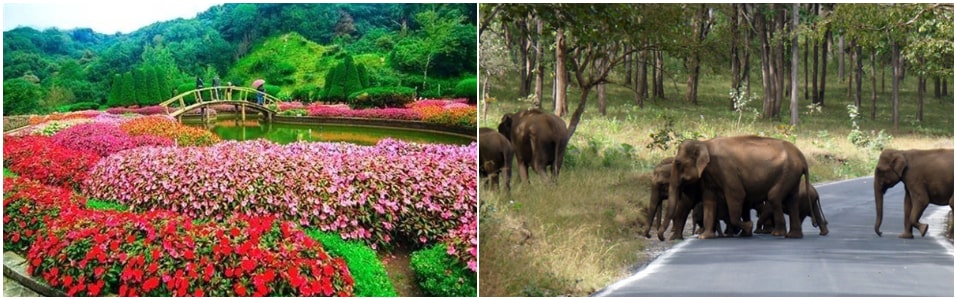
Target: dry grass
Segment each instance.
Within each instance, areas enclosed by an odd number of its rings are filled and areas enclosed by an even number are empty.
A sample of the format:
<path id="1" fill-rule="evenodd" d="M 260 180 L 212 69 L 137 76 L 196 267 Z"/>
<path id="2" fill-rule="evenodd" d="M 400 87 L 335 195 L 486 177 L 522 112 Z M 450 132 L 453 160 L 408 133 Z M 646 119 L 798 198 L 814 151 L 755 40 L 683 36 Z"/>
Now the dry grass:
<path id="1" fill-rule="evenodd" d="M 706 77 L 701 80 L 699 107 L 682 103 L 684 86 L 678 84 L 679 91 L 666 81 L 667 100 L 648 101 L 643 109 L 633 106 L 633 93 L 622 86 L 610 86 L 608 116 L 599 116 L 593 98 L 572 140 L 558 185 L 544 185 L 533 175 L 531 185 L 514 183 L 511 198 L 495 191 L 481 190 L 480 255 L 480 296 L 520 296 L 587 295 L 628 275 L 632 268 L 651 258 L 644 251 L 652 242 L 639 235 L 645 221 L 643 216 L 649 195 L 650 173 L 656 163 L 665 157 L 673 155 L 675 149 L 652 149 L 647 147 L 653 140 L 650 135 L 663 129 L 671 119 L 675 133 L 707 137 L 755 134 L 791 140 L 802 150 L 809 161 L 812 182 L 824 182 L 871 175 L 879 153 L 878 149 L 859 148 L 847 140 L 851 130 L 846 107 L 852 101 L 846 98 L 846 84 L 828 83 L 828 102 L 822 111 L 809 115 L 802 99 L 800 126 L 789 131 L 782 127 L 786 120 L 761 120 L 745 113 L 739 126 L 737 113 L 730 111 L 725 77 Z M 925 99 L 925 119 L 923 123 L 916 122 L 916 92 L 906 89 L 916 87 L 916 78 L 909 77 L 902 94 L 900 130 L 893 130 L 889 108 L 889 95 L 879 94 L 877 121 L 869 120 L 869 85 L 865 85 L 865 117 L 860 128 L 866 132 L 883 130 L 894 137 L 886 147 L 903 149 L 922 148 L 952 148 L 954 127 L 953 98 Z M 531 103 L 514 100 L 517 89 L 503 81 L 494 84 L 490 94 L 499 100 L 489 106 L 487 122 L 480 121 L 480 126 L 496 128 L 502 114 L 529 107 Z M 571 87 L 569 107 L 573 109 L 578 100 L 577 90 Z M 543 107 L 550 109 L 553 101 L 546 96 Z M 760 102 L 751 102 L 749 107 L 759 108 Z M 755 83 L 753 93 L 760 93 Z"/>

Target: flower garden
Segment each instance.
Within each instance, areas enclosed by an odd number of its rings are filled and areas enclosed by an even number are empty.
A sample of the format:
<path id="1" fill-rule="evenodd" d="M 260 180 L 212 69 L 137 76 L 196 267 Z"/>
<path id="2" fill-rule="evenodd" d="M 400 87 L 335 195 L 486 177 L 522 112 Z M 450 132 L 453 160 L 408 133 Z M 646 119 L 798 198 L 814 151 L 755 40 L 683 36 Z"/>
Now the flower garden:
<path id="1" fill-rule="evenodd" d="M 409 143 L 387 139 L 369 147 L 343 143 L 295 143 L 283 145 L 263 140 L 241 142 L 223 141 L 208 131 L 182 125 L 165 115 L 151 115 L 156 109 L 147 108 L 106 111 L 85 111 L 36 117 L 17 135 L 4 135 L 4 250 L 17 252 L 27 260 L 30 275 L 71 296 L 397 296 L 378 255 L 400 244 L 420 249 L 412 254 L 411 265 L 420 288 L 427 296 L 476 296 L 477 214 L 476 145 L 460 146 Z M 406 108 L 375 111 L 293 103 L 281 104 L 280 111 L 302 110 L 313 116 L 355 114 L 348 117 L 405 119 L 463 126 L 475 123 L 475 108 L 453 101 L 420 101 Z"/>

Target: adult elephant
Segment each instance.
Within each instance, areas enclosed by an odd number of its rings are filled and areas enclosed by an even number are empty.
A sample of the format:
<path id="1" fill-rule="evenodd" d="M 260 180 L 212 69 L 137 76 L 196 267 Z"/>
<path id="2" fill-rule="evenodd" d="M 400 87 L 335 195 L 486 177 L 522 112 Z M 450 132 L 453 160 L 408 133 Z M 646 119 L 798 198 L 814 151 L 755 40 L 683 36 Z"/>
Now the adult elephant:
<path id="1" fill-rule="evenodd" d="M 799 191 L 800 180 L 803 175 L 809 185 L 808 167 L 805 157 L 797 147 L 788 141 L 756 136 L 738 136 L 736 137 L 721 137 L 703 141 L 689 140 L 682 143 L 674 160 L 669 190 L 669 204 L 672 208 L 667 219 L 671 219 L 674 214 L 674 205 L 679 202 L 674 193 L 689 184 L 699 184 L 702 192 L 705 231 L 699 235 L 699 239 L 714 238 L 714 222 L 716 215 L 717 201 L 726 201 L 731 225 L 741 229 L 741 236 L 750 236 L 752 232 L 752 221 L 742 221 L 742 211 L 746 208 L 754 207 L 762 201 L 768 201 L 773 213 L 775 227 L 771 234 L 777 236 L 786 235 L 790 238 L 803 238 L 798 214 L 791 214 L 791 230 L 786 232 L 782 205 L 789 205 L 791 211 L 798 211 L 797 195 Z M 658 238 L 663 239 L 660 229 Z"/>
<path id="2" fill-rule="evenodd" d="M 672 230 L 674 239 L 683 239 L 684 227 L 688 217 L 694 207 L 696 210 L 701 202 L 701 193 L 700 189 L 697 185 L 691 184 L 685 185 L 678 191 L 680 195 L 679 203 L 674 208 L 675 212 L 673 217 L 669 219 L 665 219 L 662 215 L 664 205 L 662 204 L 669 198 L 669 189 L 674 157 L 669 157 L 664 159 L 657 165 L 652 174 L 651 195 L 649 202 L 649 209 L 646 218 L 648 225 L 644 233 L 646 238 L 651 238 L 650 231 L 652 227 L 659 228 L 658 237 L 663 240 L 663 235 L 668 226 L 661 228 L 663 220 L 666 222 L 673 222 L 675 225 Z"/>
<path id="3" fill-rule="evenodd" d="M 798 194 L 799 204 L 799 217 L 802 223 L 804 219 L 810 216 L 812 221 L 812 226 L 819 228 L 819 234 L 823 236 L 829 233 L 827 226 L 828 222 L 824 216 L 820 203 L 820 197 L 816 189 L 811 185 L 802 183 Z M 758 214 L 759 216 L 757 226 L 756 233 L 770 233 L 773 226 L 771 210 L 764 204 L 758 206 Z M 786 206 L 784 213 L 790 215 L 791 211 Z M 811 201 L 799 201 L 802 199 L 806 199 L 809 197 Z"/>
<path id="4" fill-rule="evenodd" d="M 492 129 L 488 128 L 480 128 L 479 142 L 480 176 L 483 178 L 488 178 L 488 184 L 490 188 L 497 189 L 501 180 L 504 186 L 506 191 L 510 191 L 510 187 L 511 167 L 513 158 L 513 154 L 510 142 L 503 135 Z"/>
<path id="5" fill-rule="evenodd" d="M 874 188 L 875 202 L 877 214 L 874 229 L 877 235 L 882 236 L 880 229 L 883 216 L 883 197 L 887 190 L 900 182 L 904 182 L 905 189 L 904 208 L 904 232 L 899 235 L 900 238 L 913 238 L 912 229 L 917 227 L 923 237 L 926 233 L 928 228 L 928 224 L 920 223 L 920 218 L 929 204 L 944 205 L 950 204 L 953 211 L 952 203 L 954 183 L 953 177 L 954 153 L 953 149 L 915 150 L 898 150 L 886 149 L 881 154 L 875 170 Z"/>
<path id="6" fill-rule="evenodd" d="M 509 113 L 504 115 L 497 130 L 510 141 L 514 152 L 521 181 L 529 182 L 528 169 L 530 165 L 538 175 L 549 181 L 549 176 L 546 172 L 547 167 L 551 167 L 551 177 L 557 181 L 563 161 L 568 139 L 568 132 L 564 121 L 553 114 L 545 112 L 539 109 L 528 109 L 513 114 Z"/>

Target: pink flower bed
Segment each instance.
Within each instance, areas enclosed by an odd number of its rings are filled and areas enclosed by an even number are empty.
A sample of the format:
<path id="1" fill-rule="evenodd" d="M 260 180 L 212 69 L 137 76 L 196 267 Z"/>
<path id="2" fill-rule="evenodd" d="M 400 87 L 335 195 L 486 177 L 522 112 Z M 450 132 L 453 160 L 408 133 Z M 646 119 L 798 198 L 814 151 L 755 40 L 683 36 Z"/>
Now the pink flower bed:
<path id="1" fill-rule="evenodd" d="M 138 148 L 104 158 L 92 169 L 84 187 L 85 194 L 93 198 L 117 200 L 138 210 L 164 209 L 182 213 L 190 217 L 220 220 L 236 214 L 273 215 L 305 225 L 318 227 L 322 230 L 339 232 L 343 238 L 367 240 L 373 244 L 386 245 L 398 237 L 425 244 L 446 239 L 452 231 L 475 219 L 477 203 L 476 182 L 476 146 L 418 145 L 386 139 L 373 146 L 362 146 L 340 143 L 300 143 L 281 145 L 261 140 L 248 142 L 225 142 L 208 147 L 165 148 L 157 147 Z"/>
<path id="2" fill-rule="evenodd" d="M 377 119 L 408 120 L 420 120 L 419 114 L 413 110 L 401 108 L 367 109 L 358 110 L 344 109 L 334 107 L 319 105 L 311 106 L 307 109 L 309 116 L 328 117 L 364 118 Z"/>
<path id="3" fill-rule="evenodd" d="M 106 112 L 110 114 L 118 114 L 134 113 L 144 115 L 150 115 L 165 114 L 167 113 L 166 108 L 158 105 L 153 106 L 149 106 L 138 108 L 132 108 L 116 107 L 107 109 Z"/>
<path id="4" fill-rule="evenodd" d="M 174 145 L 174 141 L 168 138 L 153 136 L 139 136 L 131 137 L 117 126 L 112 124 L 95 122 L 95 123 L 80 124 L 60 131 L 51 137 L 54 143 L 63 147 L 74 150 L 91 152 L 103 157 L 116 153 L 120 151 L 142 146 L 170 146 Z"/>

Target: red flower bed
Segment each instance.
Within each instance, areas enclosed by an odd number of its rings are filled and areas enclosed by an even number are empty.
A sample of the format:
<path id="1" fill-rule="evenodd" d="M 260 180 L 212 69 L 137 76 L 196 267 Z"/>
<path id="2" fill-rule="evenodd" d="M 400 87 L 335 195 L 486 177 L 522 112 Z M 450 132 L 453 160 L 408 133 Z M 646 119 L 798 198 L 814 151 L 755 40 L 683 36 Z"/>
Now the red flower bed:
<path id="1" fill-rule="evenodd" d="M 42 277 L 53 287 L 63 289 L 69 296 L 94 296 L 111 293 L 126 296 L 352 296 L 354 282 L 343 259 L 330 257 L 317 242 L 308 237 L 292 223 L 277 221 L 273 218 L 238 216 L 225 222 L 194 225 L 192 219 L 167 211 L 154 211 L 140 214 L 108 211 L 88 211 L 82 214 L 69 214 L 52 221 L 46 233 L 39 236 L 27 254 L 28 272 Z"/>
<path id="2" fill-rule="evenodd" d="M 33 242 L 36 235 L 45 229 L 47 223 L 58 218 L 62 214 L 69 214 L 79 209 L 85 205 L 86 199 L 75 194 L 72 190 L 44 185 L 32 179 L 20 177 L 16 178 L 3 178 L 3 185 L 4 200 L 3 205 L 3 234 L 4 250 L 12 250 L 22 253 L 26 251 Z"/>
<path id="3" fill-rule="evenodd" d="M 10 170 L 24 177 L 35 179 L 43 183 L 52 185 L 76 188 L 86 179 L 88 171 L 94 166 L 99 159 L 98 155 L 88 152 L 69 149 L 57 145 L 48 138 L 44 137 L 27 137 L 21 138 L 13 137 L 3 139 L 5 143 L 4 150 L 5 160 L 4 164 L 9 166 Z"/>

